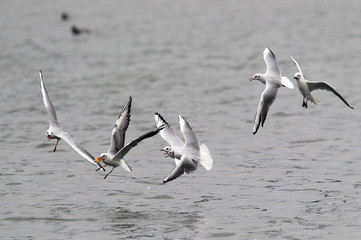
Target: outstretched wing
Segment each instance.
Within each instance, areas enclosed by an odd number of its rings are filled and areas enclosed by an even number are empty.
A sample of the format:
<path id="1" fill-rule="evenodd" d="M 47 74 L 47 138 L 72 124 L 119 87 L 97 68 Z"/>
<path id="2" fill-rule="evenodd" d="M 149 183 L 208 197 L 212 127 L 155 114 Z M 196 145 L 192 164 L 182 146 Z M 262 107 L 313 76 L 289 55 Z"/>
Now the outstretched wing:
<path id="1" fill-rule="evenodd" d="M 267 67 L 266 72 L 265 74 L 268 75 L 279 77 L 281 76 L 281 73 L 274 54 L 269 48 L 266 48 L 263 53 L 264 60 L 266 64 Z"/>
<path id="2" fill-rule="evenodd" d="M 296 60 L 291 56 L 291 58 L 298 69 L 298 71 L 305 79 L 305 76 L 304 76 L 300 67 Z"/>
<path id="3" fill-rule="evenodd" d="M 41 82 L 41 90 L 43 98 L 43 101 L 47 111 L 49 118 L 49 122 L 50 126 L 55 126 L 59 127 L 59 123 L 58 122 L 56 113 L 53 105 L 48 95 L 48 93 L 43 80 L 42 72 L 43 71 L 39 70 L 39 74 Z"/>
<path id="4" fill-rule="evenodd" d="M 155 135 L 164 128 L 164 126 L 160 126 L 147 132 L 136 139 L 132 141 L 126 145 L 114 156 L 113 160 L 118 161 L 119 161 L 134 147 L 140 142 L 145 139 L 148 138 L 149 138 Z"/>
<path id="5" fill-rule="evenodd" d="M 166 183 L 173 180 L 177 178 L 185 173 L 184 168 L 182 164 L 182 161 L 179 161 L 178 163 L 168 176 L 163 180 L 163 183 Z"/>
<path id="6" fill-rule="evenodd" d="M 349 105 L 347 101 L 330 85 L 326 82 L 323 81 L 319 82 L 315 82 L 307 81 L 307 83 L 308 87 L 311 92 L 314 90 L 325 90 L 330 91 L 332 92 L 342 100 L 346 105 L 352 109 L 353 109 L 353 107 Z"/>
<path id="7" fill-rule="evenodd" d="M 78 142 L 71 136 L 66 132 L 62 131 L 56 135 L 65 141 L 76 151 L 84 158 L 91 163 L 95 165 L 97 165 L 94 161 L 94 157 L 86 150 L 84 149 L 82 145 Z"/>
<path id="8" fill-rule="evenodd" d="M 261 124 L 263 128 L 263 126 L 265 121 L 270 107 L 276 98 L 278 91 L 278 87 L 275 86 L 268 83 L 266 83 L 266 87 L 261 96 L 259 104 L 256 113 L 254 121 L 253 132 L 253 134 L 256 134 Z"/>
<path id="9" fill-rule="evenodd" d="M 193 154 L 199 155 L 200 147 L 199 141 L 198 140 L 194 132 L 189 124 L 183 117 L 179 115 L 179 120 L 180 128 L 185 140 L 185 148 Z"/>
<path id="10" fill-rule="evenodd" d="M 197 168 L 198 163 L 195 162 L 190 156 L 186 155 L 182 155 L 182 156 L 179 162 L 178 160 L 175 167 L 171 172 L 166 178 L 163 182 L 164 183 L 171 181 L 177 178 L 183 174 L 185 173 L 189 173 L 196 170 Z"/>
<path id="11" fill-rule="evenodd" d="M 131 95 L 123 107 L 112 130 L 111 141 L 110 147 L 109 147 L 108 151 L 111 155 L 115 155 L 117 152 L 123 148 L 125 139 L 125 134 L 127 130 L 130 120 L 131 113 L 130 115 L 131 109 L 132 98 Z"/>
<path id="12" fill-rule="evenodd" d="M 165 120 L 159 113 L 155 113 L 155 122 L 157 127 L 164 126 L 164 129 L 163 129 L 159 132 L 162 138 L 170 144 L 172 148 L 178 149 L 183 148 L 184 144 L 182 140 L 178 137 L 170 126 Z"/>

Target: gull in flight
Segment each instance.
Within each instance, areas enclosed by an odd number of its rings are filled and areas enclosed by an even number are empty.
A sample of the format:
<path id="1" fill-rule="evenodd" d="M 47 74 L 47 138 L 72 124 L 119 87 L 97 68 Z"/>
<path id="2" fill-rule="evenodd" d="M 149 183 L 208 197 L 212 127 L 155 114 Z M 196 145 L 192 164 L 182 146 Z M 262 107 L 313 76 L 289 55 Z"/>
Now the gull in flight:
<path id="1" fill-rule="evenodd" d="M 171 145 L 160 150 L 165 152 L 166 157 L 174 158 L 176 166 L 166 178 L 163 182 L 164 183 L 174 180 L 180 176 L 185 173 L 190 173 L 191 171 L 195 171 L 200 163 L 206 170 L 211 170 L 213 164 L 213 160 L 211 156 L 210 152 L 208 148 L 205 144 L 200 145 L 200 144 L 195 134 L 187 121 L 180 115 L 179 118 L 180 129 L 184 137 L 185 143 L 178 137 L 170 126 L 159 113 L 155 113 L 155 118 L 156 126 L 165 126 L 160 132 L 161 137 Z"/>
<path id="2" fill-rule="evenodd" d="M 51 139 L 55 139 L 57 140 L 56 144 L 54 148 L 54 153 L 61 138 L 65 141 L 76 151 L 83 157 L 88 161 L 93 164 L 98 166 L 105 171 L 105 170 L 101 165 L 94 162 L 94 158 L 89 152 L 84 149 L 80 143 L 79 143 L 71 136 L 66 132 L 62 130 L 58 122 L 56 113 L 53 105 L 48 95 L 48 93 L 43 80 L 42 72 L 39 69 L 39 73 L 41 82 L 41 90 L 43 98 L 43 101 L 47 111 L 49 118 L 49 128 L 46 133 L 49 140 Z"/>
<path id="3" fill-rule="evenodd" d="M 107 153 L 102 153 L 99 157 L 94 160 L 97 163 L 104 162 L 105 166 L 108 165 L 113 167 L 111 171 L 105 175 L 104 179 L 112 172 L 114 168 L 121 166 L 130 173 L 132 171 L 128 164 L 123 160 L 124 156 L 134 147 L 140 142 L 145 139 L 151 137 L 155 135 L 164 128 L 164 126 L 160 126 L 147 132 L 124 146 L 125 140 L 125 134 L 127 130 L 130 121 L 132 97 L 130 96 L 120 113 L 112 130 L 111 139 L 111 143 Z"/>
<path id="4" fill-rule="evenodd" d="M 313 103 L 317 105 L 320 101 L 313 96 L 312 96 L 311 92 L 314 90 L 325 90 L 330 91 L 332 92 L 342 100 L 346 105 L 352 109 L 353 109 L 353 107 L 349 105 L 347 101 L 330 85 L 326 82 L 325 81 L 313 82 L 306 80 L 299 65 L 295 59 L 291 56 L 291 58 L 296 66 L 297 66 L 299 72 L 295 72 L 294 79 L 296 79 L 299 90 L 303 96 L 303 102 L 302 107 L 306 108 L 308 107 L 307 102 L 309 100 Z"/>
<path id="5" fill-rule="evenodd" d="M 266 48 L 263 53 L 263 57 L 267 67 L 265 73 L 257 73 L 249 79 L 250 81 L 257 80 L 265 84 L 266 86 L 264 90 L 261 95 L 260 101 L 258 105 L 254 121 L 253 134 L 256 134 L 261 124 L 263 128 L 263 126 L 265 121 L 270 107 L 275 100 L 278 92 L 278 90 L 281 86 L 293 89 L 294 87 L 291 81 L 287 77 L 281 76 L 281 72 L 277 63 L 276 58 L 273 52 L 268 48 Z"/>

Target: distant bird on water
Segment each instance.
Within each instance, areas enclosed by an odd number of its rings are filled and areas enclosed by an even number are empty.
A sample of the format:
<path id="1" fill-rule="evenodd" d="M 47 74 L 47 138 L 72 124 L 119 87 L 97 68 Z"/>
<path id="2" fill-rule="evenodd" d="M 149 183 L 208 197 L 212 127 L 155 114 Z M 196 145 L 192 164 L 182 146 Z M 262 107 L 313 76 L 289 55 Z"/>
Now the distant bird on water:
<path id="1" fill-rule="evenodd" d="M 67 21 L 70 17 L 68 13 L 64 11 L 64 12 L 61 13 L 61 18 L 63 21 Z"/>
<path id="2" fill-rule="evenodd" d="M 73 25 L 71 28 L 71 30 L 73 34 L 73 35 L 77 36 L 77 35 L 85 33 L 86 34 L 90 33 L 90 30 L 86 28 L 78 28 L 77 26 Z"/>

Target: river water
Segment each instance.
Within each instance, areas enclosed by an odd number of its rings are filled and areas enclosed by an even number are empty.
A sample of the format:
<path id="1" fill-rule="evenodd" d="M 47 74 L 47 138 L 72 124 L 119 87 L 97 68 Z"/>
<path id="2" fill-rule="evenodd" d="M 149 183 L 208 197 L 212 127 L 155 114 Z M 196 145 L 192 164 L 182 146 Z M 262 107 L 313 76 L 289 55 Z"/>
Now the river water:
<path id="1" fill-rule="evenodd" d="M 0 197 L 1 208 L 0 239 L 361 239 L 361 165 L 360 158 L 361 124 L 359 120 L 361 47 L 361 1 L 335 1 L 270 1 L 192 1 L 26 1 L 1 1 L 0 20 L 0 84 L 0 147 L 2 159 Z M 167 144 L 160 136 L 145 140 L 124 158 L 134 170 L 130 174 L 119 167 L 106 179 L 64 142 L 60 141 L 57 152 L 52 152 L 55 141 L 47 141 L 48 118 L 43 104 L 38 69 L 43 71 L 45 82 L 63 128 L 76 138 L 95 156 L 108 150 L 111 129 L 121 108 L 129 96 L 133 96 L 132 118 L 125 140 L 130 141 L 154 126 L 154 112 L 160 112 L 179 135 L 178 115 L 185 116 L 201 142 L 208 145 L 214 160 L 214 168 L 208 172 L 203 168 L 165 184 L 161 183 L 174 166 L 173 160 L 164 157 L 159 150 Z M 300 91 L 282 88 L 270 111 L 264 127 L 252 136 L 253 119 L 264 85 L 258 82 L 249 82 L 247 78 L 266 69 L 262 54 L 265 47 L 271 48 L 276 55 L 283 74 L 291 79 L 296 70 L 289 56 L 294 55 L 309 80 L 327 80 L 356 108 L 352 111 L 331 93 L 320 91 L 313 93 L 322 103 L 303 109 Z M 90 34 L 74 36 L 69 32 L 72 25 L 89 28 Z M 69 21 L 60 21 L 61 11 L 68 11 Z"/>

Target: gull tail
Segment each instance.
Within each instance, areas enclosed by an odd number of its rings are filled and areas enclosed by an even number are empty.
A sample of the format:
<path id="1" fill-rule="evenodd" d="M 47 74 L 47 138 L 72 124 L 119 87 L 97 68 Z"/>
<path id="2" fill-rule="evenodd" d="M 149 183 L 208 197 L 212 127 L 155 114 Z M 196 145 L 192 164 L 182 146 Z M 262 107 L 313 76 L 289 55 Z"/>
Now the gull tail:
<path id="1" fill-rule="evenodd" d="M 120 160 L 120 164 L 126 171 L 131 172 L 132 170 L 128 164 L 122 159 Z"/>
<path id="2" fill-rule="evenodd" d="M 213 166 L 213 160 L 210 152 L 208 148 L 205 144 L 202 144 L 200 147 L 200 162 L 203 167 L 207 170 L 211 170 Z"/>
<path id="3" fill-rule="evenodd" d="M 315 104 L 316 105 L 321 102 L 316 98 L 312 96 L 313 97 L 309 98 L 311 102 Z"/>
<path id="4" fill-rule="evenodd" d="M 282 76 L 281 79 L 281 84 L 286 87 L 292 89 L 294 89 L 294 86 L 292 82 L 286 77 Z"/>

